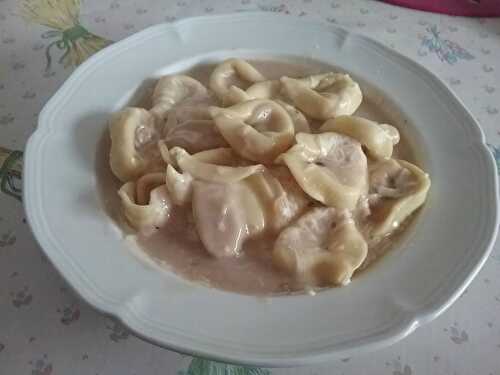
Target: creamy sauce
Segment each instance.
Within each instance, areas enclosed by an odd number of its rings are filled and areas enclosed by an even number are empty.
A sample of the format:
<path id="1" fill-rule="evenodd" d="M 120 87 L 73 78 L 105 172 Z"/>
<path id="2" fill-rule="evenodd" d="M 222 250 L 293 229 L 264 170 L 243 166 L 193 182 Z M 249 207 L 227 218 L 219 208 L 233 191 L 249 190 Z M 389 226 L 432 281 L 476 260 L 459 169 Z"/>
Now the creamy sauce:
<path id="1" fill-rule="evenodd" d="M 254 239 L 245 243 L 240 256 L 232 258 L 215 258 L 206 251 L 197 234 L 192 218 L 191 205 L 184 207 L 176 206 L 167 226 L 149 237 L 137 236 L 137 243 L 142 250 L 159 264 L 187 279 L 222 289 L 245 294 L 261 295 L 284 294 L 301 291 L 305 288 L 292 277 L 274 267 L 270 259 L 275 237 L 269 237 Z M 106 130 L 97 153 L 96 169 L 99 192 L 105 209 L 112 219 L 127 233 L 134 234 L 133 230 L 128 227 L 121 214 L 121 206 L 117 191 L 121 184 L 113 175 L 109 167 L 109 150 L 110 146 L 109 135 Z M 393 157 L 402 159 L 418 164 L 409 142 L 405 137 L 404 121 L 402 117 L 381 104 L 385 102 L 370 88 L 366 87 L 360 82 L 364 96 L 362 104 L 355 114 L 382 123 L 387 123 L 397 127 L 401 135 L 401 140 L 394 150 Z M 270 80 L 283 76 L 298 77 L 332 70 L 331 66 L 317 63 L 295 64 L 272 61 L 253 61 L 248 61 Z M 367 267 L 401 240 L 401 235 L 414 220 L 415 215 L 411 215 L 397 230 L 374 246 L 370 246 L 367 258 L 355 275 Z M 215 65 L 199 65 L 184 73 L 198 80 L 208 87 L 208 78 Z M 321 125 L 310 121 L 313 129 Z"/>
<path id="2" fill-rule="evenodd" d="M 218 288 L 246 294 L 264 295 L 268 294 L 287 293 L 301 288 L 295 281 L 294 278 L 274 267 L 271 260 L 271 245 L 275 238 L 253 240 L 245 243 L 240 256 L 234 257 L 216 258 L 208 254 L 199 240 L 192 237 L 194 230 L 189 233 L 184 229 L 188 227 L 184 217 L 179 226 L 175 225 L 148 237 L 138 237 L 138 244 L 151 257 L 172 269 L 177 273 L 188 279 L 196 281 Z"/>

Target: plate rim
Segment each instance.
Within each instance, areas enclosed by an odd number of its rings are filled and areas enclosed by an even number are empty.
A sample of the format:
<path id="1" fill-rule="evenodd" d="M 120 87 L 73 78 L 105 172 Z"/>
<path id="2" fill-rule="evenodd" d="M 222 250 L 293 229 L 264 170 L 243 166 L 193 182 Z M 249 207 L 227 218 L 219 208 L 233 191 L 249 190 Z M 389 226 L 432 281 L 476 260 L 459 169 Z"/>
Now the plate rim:
<path id="1" fill-rule="evenodd" d="M 499 202 L 498 193 L 498 176 L 496 172 L 494 159 L 486 143 L 484 132 L 468 109 L 443 80 L 421 64 L 371 38 L 344 28 L 324 22 L 315 22 L 288 15 L 270 14 L 266 12 L 239 12 L 220 15 L 189 17 L 170 23 L 160 23 L 133 34 L 96 53 L 75 69 L 45 105 L 39 115 L 38 127 L 30 136 L 26 146 L 23 174 L 23 202 L 28 222 L 37 242 L 56 269 L 76 293 L 96 309 L 119 320 L 137 336 L 155 344 L 175 351 L 203 357 L 209 357 L 220 361 L 270 367 L 281 367 L 293 365 L 305 365 L 348 356 L 354 353 L 369 351 L 391 345 L 407 336 L 418 327 L 433 320 L 448 308 L 463 292 L 480 270 L 488 258 L 496 239 L 499 221 L 498 208 Z M 138 317 L 130 308 L 126 302 L 119 304 L 109 301 L 96 290 L 91 290 L 90 285 L 85 285 L 81 279 L 72 277 L 69 271 L 76 266 L 65 260 L 51 258 L 45 247 L 53 245 L 42 236 L 43 231 L 33 211 L 33 202 L 37 202 L 30 182 L 36 167 L 36 153 L 43 145 L 43 141 L 52 130 L 50 117 L 61 101 L 70 92 L 77 89 L 77 84 L 92 67 L 97 67 L 107 59 L 129 48 L 136 43 L 141 43 L 159 33 L 172 30 L 185 23 L 211 21 L 236 17 L 264 17 L 274 19 L 278 22 L 295 18 L 300 25 L 322 27 L 336 34 L 346 35 L 376 46 L 380 50 L 402 60 L 413 69 L 424 73 L 424 78 L 439 86 L 461 110 L 467 118 L 467 122 L 476 141 L 477 150 L 484 157 L 492 178 L 488 183 L 494 193 L 494 202 L 488 229 L 486 238 L 480 247 L 485 249 L 468 274 L 451 294 L 443 295 L 438 300 L 434 299 L 432 304 L 410 314 L 387 330 L 364 340 L 361 346 L 347 347 L 343 350 L 318 352 L 303 356 L 273 359 L 251 358 L 243 358 L 237 354 L 223 354 L 206 351 L 194 351 L 186 347 L 159 341 L 142 332 L 147 331 Z"/>

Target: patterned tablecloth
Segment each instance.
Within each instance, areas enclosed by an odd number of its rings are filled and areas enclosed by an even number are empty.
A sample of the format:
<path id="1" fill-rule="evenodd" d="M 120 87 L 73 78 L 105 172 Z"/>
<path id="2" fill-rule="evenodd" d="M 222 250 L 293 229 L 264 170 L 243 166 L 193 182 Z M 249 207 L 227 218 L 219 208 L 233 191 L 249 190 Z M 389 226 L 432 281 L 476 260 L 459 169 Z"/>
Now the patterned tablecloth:
<path id="1" fill-rule="evenodd" d="M 198 375 L 221 374 L 381 374 L 400 375 L 423 374 L 500 374 L 500 243 L 496 245 L 488 262 L 464 295 L 443 315 L 394 346 L 380 351 L 313 367 L 290 369 L 264 369 L 239 367 L 198 359 L 168 351 L 138 339 L 119 323 L 95 311 L 73 294 L 41 252 L 27 226 L 20 198 L 22 152 L 25 142 L 37 125 L 37 116 L 43 105 L 79 63 L 104 46 L 150 25 L 196 15 L 253 10 L 282 13 L 337 24 L 368 35 L 421 63 L 441 77 L 473 113 L 485 132 L 500 168 L 500 19 L 465 19 L 413 11 L 372 1 L 310 0 L 284 2 L 253 0 L 184 0 L 172 1 L 148 0 L 88 0 L 80 4 L 79 0 L 0 0 L 0 167 L 1 192 L 0 197 L 0 374 L 30 374 L 34 375 L 67 374 L 128 374 L 181 374 Z"/>

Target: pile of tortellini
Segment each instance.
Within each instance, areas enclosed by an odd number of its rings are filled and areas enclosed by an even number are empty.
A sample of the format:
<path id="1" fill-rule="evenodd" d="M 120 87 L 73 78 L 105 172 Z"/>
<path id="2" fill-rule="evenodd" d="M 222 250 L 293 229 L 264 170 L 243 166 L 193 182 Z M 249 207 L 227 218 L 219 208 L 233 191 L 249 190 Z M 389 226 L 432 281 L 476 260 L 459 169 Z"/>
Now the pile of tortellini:
<path id="1" fill-rule="evenodd" d="M 362 91 L 349 75 L 332 72 L 300 78 L 283 77 L 270 81 L 249 63 L 241 59 L 229 59 L 217 66 L 209 78 L 209 90 L 196 80 L 186 75 L 172 75 L 161 77 L 155 86 L 150 109 L 128 107 L 114 115 L 110 123 L 111 146 L 110 163 L 112 171 L 124 184 L 119 191 L 125 216 L 130 225 L 146 236 L 168 225 L 177 208 L 184 207 L 191 211 L 198 235 L 207 252 L 215 257 L 236 257 L 241 255 L 243 244 L 249 239 L 270 238 L 273 263 L 279 268 L 314 286 L 347 284 L 353 274 L 365 261 L 370 247 L 385 238 L 425 201 L 430 184 L 429 176 L 416 166 L 405 161 L 391 158 L 394 146 L 399 142 L 399 132 L 395 127 L 352 115 L 362 103 Z"/>

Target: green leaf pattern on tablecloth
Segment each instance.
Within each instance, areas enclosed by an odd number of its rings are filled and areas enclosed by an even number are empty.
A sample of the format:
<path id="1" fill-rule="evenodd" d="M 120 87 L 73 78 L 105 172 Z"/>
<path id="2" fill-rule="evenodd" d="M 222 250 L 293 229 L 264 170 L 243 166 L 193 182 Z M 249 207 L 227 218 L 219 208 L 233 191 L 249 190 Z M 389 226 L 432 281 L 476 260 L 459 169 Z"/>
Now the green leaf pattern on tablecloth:
<path id="1" fill-rule="evenodd" d="M 178 375 L 270 375 L 271 373 L 269 370 L 255 367 L 240 366 L 221 363 L 200 358 L 193 358 L 191 361 L 187 370 L 182 370 L 178 371 Z"/>
<path id="2" fill-rule="evenodd" d="M 21 194 L 22 158 L 23 153 L 20 151 L 13 151 L 0 147 L 0 191 L 20 201 L 21 199 Z"/>

